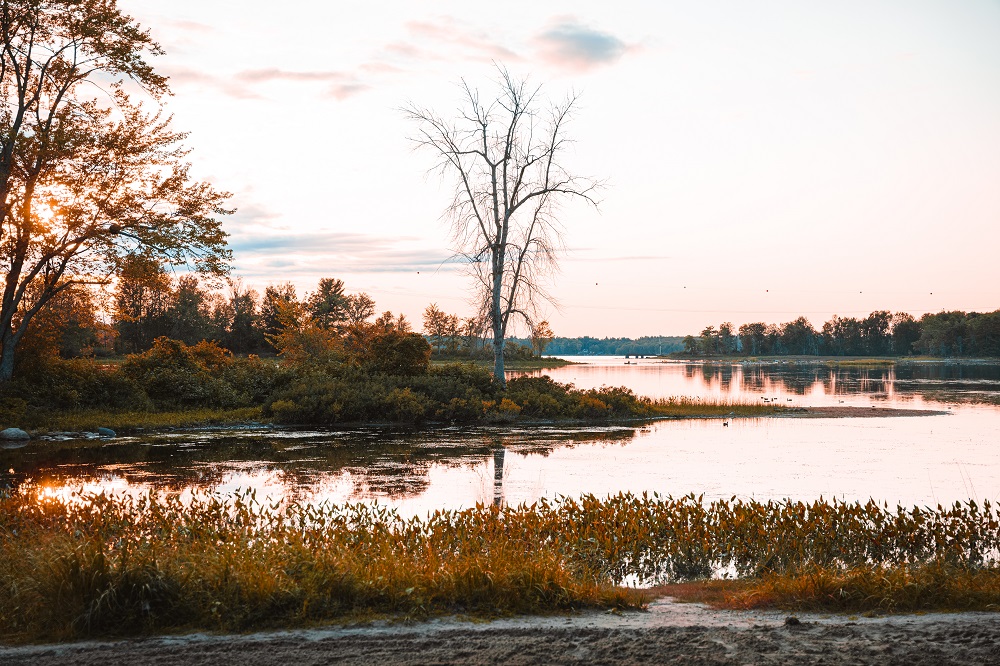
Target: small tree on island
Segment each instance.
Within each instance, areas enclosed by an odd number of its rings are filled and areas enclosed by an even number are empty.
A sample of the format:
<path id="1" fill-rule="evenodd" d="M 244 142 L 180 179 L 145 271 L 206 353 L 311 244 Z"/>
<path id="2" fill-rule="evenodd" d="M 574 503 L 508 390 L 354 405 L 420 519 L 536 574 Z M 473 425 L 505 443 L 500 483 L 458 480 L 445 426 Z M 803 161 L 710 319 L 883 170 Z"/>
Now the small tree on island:
<path id="1" fill-rule="evenodd" d="M 562 228 L 557 218 L 559 205 L 569 199 L 579 198 L 596 206 L 594 195 L 600 183 L 568 172 L 561 162 L 569 142 L 563 134 L 577 100 L 572 94 L 561 103 L 547 103 L 541 96 L 540 89 L 500 68 L 495 99 L 482 101 L 479 92 L 462 80 L 463 107 L 456 120 L 449 120 L 431 110 L 411 104 L 404 112 L 418 126 L 416 145 L 435 154 L 439 161 L 433 171 L 455 181 L 454 197 L 445 214 L 450 220 L 456 254 L 465 259 L 475 280 L 475 301 L 492 335 L 494 358 L 494 380 L 502 387 L 506 386 L 504 371 L 504 343 L 514 319 L 519 317 L 531 328 L 539 301 L 551 300 L 541 281 L 554 272 L 562 245 Z"/>
<path id="2" fill-rule="evenodd" d="M 538 356 L 542 356 L 546 347 L 554 338 L 554 334 L 548 322 L 543 320 L 532 327 L 531 338 L 531 343 L 534 350 Z"/>
<path id="3" fill-rule="evenodd" d="M 165 77 L 154 73 L 147 58 L 163 53 L 147 32 L 117 8 L 115 0 L 4 0 L 0 5 L 0 273 L 3 281 L 0 302 L 0 383 L 12 379 L 15 352 L 33 318 L 59 294 L 82 284 L 106 284 L 128 255 L 141 255 L 220 276 L 228 270 L 226 239 L 217 218 L 230 212 L 224 206 L 229 195 L 190 179 L 183 134 L 170 129 L 169 119 L 158 112 L 150 113 L 131 100 L 126 88 L 140 88 L 156 102 L 169 93 Z"/>

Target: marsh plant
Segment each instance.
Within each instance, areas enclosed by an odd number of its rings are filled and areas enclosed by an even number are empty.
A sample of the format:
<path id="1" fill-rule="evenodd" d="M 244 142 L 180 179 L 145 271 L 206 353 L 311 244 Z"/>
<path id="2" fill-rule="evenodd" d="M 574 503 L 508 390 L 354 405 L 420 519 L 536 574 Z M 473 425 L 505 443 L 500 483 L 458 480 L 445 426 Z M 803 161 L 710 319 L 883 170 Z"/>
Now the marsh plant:
<path id="1" fill-rule="evenodd" d="M 259 503 L 251 493 L 228 499 L 199 495 L 188 501 L 164 494 L 133 498 L 85 495 L 56 497 L 36 488 L 24 487 L 0 500 L 0 632 L 8 640 L 34 640 L 194 629 L 229 630 L 294 626 L 387 614 L 412 618 L 442 613 L 485 615 L 554 611 L 593 607 L 640 607 L 649 596 L 623 582 L 649 584 L 720 577 L 723 571 L 740 577 L 725 593 L 725 602 L 735 606 L 778 605 L 846 610 L 996 609 L 1000 598 L 1000 517 L 992 505 L 972 502 L 937 508 L 893 508 L 875 503 L 718 500 L 623 494 L 604 499 L 589 496 L 510 507 L 483 506 L 407 519 L 384 507 L 355 504 L 345 506 Z"/>

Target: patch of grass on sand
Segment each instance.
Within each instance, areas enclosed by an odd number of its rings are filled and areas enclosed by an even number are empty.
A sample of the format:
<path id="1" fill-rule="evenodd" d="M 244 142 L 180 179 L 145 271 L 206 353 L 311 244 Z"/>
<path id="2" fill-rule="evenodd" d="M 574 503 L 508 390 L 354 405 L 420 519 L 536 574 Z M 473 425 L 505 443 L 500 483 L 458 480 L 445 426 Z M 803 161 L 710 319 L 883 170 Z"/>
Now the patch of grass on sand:
<path id="1" fill-rule="evenodd" d="M 827 367 L 894 367 L 897 363 L 897 359 L 877 358 L 847 358 L 843 359 L 831 359 L 824 362 Z"/>
<path id="2" fill-rule="evenodd" d="M 887 566 L 865 565 L 848 568 L 813 566 L 797 572 L 767 574 L 758 578 L 731 580 L 709 580 L 665 585 L 648 590 L 654 596 L 669 596 L 681 601 L 702 603 L 714 608 L 740 610 L 776 608 L 786 610 L 855 613 L 895 613 L 941 611 L 1000 611 L 1000 570 L 996 567 L 969 568 L 940 561 L 927 563 Z"/>
<path id="3" fill-rule="evenodd" d="M 739 402 L 683 397 L 672 397 L 663 399 L 649 400 L 650 412 L 656 416 L 678 418 L 742 417 L 756 417 L 771 416 L 787 411 L 786 407 L 769 403 L 757 402 Z"/>

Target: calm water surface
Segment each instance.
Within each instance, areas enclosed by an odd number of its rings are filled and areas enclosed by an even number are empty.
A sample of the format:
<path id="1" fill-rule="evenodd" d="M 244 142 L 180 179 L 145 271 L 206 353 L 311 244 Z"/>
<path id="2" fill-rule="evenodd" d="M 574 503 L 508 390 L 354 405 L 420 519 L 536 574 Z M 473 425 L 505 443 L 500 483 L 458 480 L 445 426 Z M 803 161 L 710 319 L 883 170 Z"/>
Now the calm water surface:
<path id="1" fill-rule="evenodd" d="M 316 430 L 257 428 L 186 431 L 141 438 L 122 438 L 99 445 L 77 442 L 34 442 L 20 449 L 0 449 L 0 485 L 37 483 L 56 495 L 79 489 L 133 493 L 155 490 L 185 494 L 201 490 L 226 494 L 248 489 L 275 500 L 381 502 L 408 514 L 500 501 L 517 503 L 564 495 L 654 492 L 722 497 L 815 499 L 820 496 L 924 505 L 970 499 L 1000 501 L 1000 365 L 969 364 L 900 365 L 894 368 L 845 368 L 797 364 L 751 365 L 672 363 L 589 357 L 584 364 L 547 371 L 554 379 L 584 388 L 622 384 L 643 395 L 711 397 L 737 401 L 775 400 L 786 406 L 894 406 L 945 412 L 934 416 L 858 419 L 735 419 L 725 428 L 720 420 L 666 421 L 640 427 L 494 429 L 445 428 L 415 433 L 388 429 Z"/>

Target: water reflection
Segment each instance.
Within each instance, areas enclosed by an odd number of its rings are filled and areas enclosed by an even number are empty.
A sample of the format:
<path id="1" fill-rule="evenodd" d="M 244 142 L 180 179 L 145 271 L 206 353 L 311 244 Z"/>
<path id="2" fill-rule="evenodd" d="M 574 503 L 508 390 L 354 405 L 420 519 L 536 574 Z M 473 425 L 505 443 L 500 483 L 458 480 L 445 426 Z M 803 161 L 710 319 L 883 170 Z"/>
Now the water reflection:
<path id="1" fill-rule="evenodd" d="M 263 491 L 275 487 L 286 500 L 315 500 L 318 487 L 325 499 L 389 499 L 398 501 L 428 493 L 433 470 L 486 467 L 492 462 L 494 473 L 490 495 L 480 498 L 487 503 L 503 501 L 504 458 L 508 449 L 520 455 L 548 456 L 555 448 L 589 444 L 621 444 L 632 440 L 635 428 L 614 426 L 597 428 L 465 429 L 445 428 L 421 432 L 375 428 L 334 431 L 303 431 L 269 428 L 188 432 L 118 440 L 106 443 L 90 441 L 50 442 L 36 441 L 20 448 L 0 450 L 0 487 L 17 488 L 29 482 L 43 487 L 84 486 L 97 491 L 104 488 L 129 489 L 139 492 L 154 489 L 171 492 L 247 488 Z"/>
<path id="2" fill-rule="evenodd" d="M 995 455 L 1000 426 L 1000 367 L 951 364 L 863 368 L 802 364 L 751 365 L 637 362 L 610 359 L 594 365 L 565 367 L 550 372 L 554 379 L 580 386 L 626 385 L 639 394 L 658 396 L 684 395 L 736 400 L 777 400 L 787 405 L 896 405 L 937 410 L 938 415 L 914 418 L 833 419 L 733 419 L 726 428 L 717 420 L 672 421 L 639 427 L 447 428 L 418 432 L 380 428 L 309 430 L 269 428 L 187 431 L 102 442 L 31 442 L 19 449 L 0 448 L 0 486 L 19 488 L 34 482 L 55 495 L 82 487 L 95 492 L 232 493 L 253 488 L 261 498 L 303 502 L 380 502 L 412 515 L 447 507 L 528 502 L 565 495 L 657 492 L 667 494 L 704 493 L 707 498 L 731 497 L 815 499 L 819 496 L 932 505 L 959 500 L 1000 500 L 1000 456 Z"/>
<path id="3" fill-rule="evenodd" d="M 506 450 L 502 447 L 497 447 L 494 451 L 493 455 L 494 469 L 494 489 L 493 504 L 498 507 L 502 505 L 504 501 L 503 486 L 504 459 Z"/>
<path id="4" fill-rule="evenodd" d="M 627 385 L 638 394 L 654 397 L 689 396 L 735 400 L 752 400 L 777 397 L 803 405 L 822 406 L 839 404 L 904 403 L 908 406 L 923 403 L 1000 405 L 1000 365 L 980 362 L 902 362 L 886 366 L 856 366 L 837 363 L 789 361 L 766 363 L 632 361 L 627 368 L 619 358 L 588 358 L 585 366 L 570 366 L 544 371 L 558 381 L 572 383 L 581 388 L 592 388 L 604 385 Z M 637 362 L 642 370 L 636 372 Z"/>

